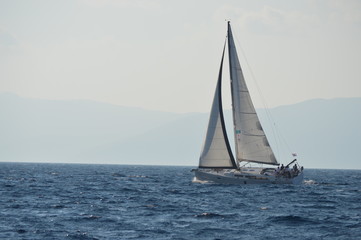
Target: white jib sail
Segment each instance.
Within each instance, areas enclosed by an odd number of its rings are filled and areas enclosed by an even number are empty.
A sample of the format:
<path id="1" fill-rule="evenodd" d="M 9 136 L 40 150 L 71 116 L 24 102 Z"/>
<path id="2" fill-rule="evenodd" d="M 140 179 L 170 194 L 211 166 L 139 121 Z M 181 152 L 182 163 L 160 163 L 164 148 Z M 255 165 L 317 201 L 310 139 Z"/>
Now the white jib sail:
<path id="1" fill-rule="evenodd" d="M 261 125 L 254 107 L 247 87 L 244 78 L 236 50 L 230 25 L 228 21 L 228 47 L 230 72 L 232 96 L 232 105 L 234 126 L 236 157 L 238 161 L 244 161 L 271 164 L 278 164 L 278 163 L 269 144 Z"/>
<path id="2" fill-rule="evenodd" d="M 210 115 L 209 122 L 205 139 L 200 158 L 199 163 L 199 167 L 204 168 L 236 168 L 237 166 L 234 160 L 230 147 L 226 132 L 223 115 L 221 87 L 222 83 L 222 70 L 224 54 L 224 49 L 223 51 L 222 58 L 216 90 L 214 96 L 212 107 Z"/>

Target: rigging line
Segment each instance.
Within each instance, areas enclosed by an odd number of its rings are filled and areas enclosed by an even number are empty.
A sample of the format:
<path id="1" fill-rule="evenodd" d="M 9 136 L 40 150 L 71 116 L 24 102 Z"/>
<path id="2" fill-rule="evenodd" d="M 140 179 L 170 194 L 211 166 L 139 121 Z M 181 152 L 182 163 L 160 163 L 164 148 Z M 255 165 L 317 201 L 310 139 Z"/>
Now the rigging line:
<path id="1" fill-rule="evenodd" d="M 269 110 L 269 108 L 262 93 L 258 83 L 256 79 L 255 75 L 249 63 L 244 50 L 243 49 L 237 36 L 236 34 L 236 40 L 247 65 L 247 68 L 248 66 L 252 78 L 256 86 L 258 92 L 261 98 L 262 103 L 265 109 L 265 112 L 267 117 L 269 121 L 275 125 L 275 122 Z M 273 127 L 271 127 L 272 132 L 275 140 L 277 152 L 280 156 L 279 143 L 276 136 L 277 136 L 277 133 L 275 131 L 275 126 Z"/>
<path id="2" fill-rule="evenodd" d="M 286 139 L 283 134 L 281 130 L 281 128 L 280 130 L 276 124 L 275 123 L 275 127 L 277 131 L 278 131 L 280 136 L 285 143 L 287 148 L 289 152 L 295 152 L 291 150 L 294 148 L 291 148 L 291 147 L 287 141 L 286 140 Z"/>

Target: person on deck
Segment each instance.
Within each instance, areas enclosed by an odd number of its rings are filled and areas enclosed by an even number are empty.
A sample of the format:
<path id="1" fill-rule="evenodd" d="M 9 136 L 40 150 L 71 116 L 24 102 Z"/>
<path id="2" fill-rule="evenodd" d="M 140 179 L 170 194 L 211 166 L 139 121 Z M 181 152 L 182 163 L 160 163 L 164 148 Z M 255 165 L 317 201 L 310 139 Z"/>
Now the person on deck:
<path id="1" fill-rule="evenodd" d="M 293 166 L 293 174 L 296 175 L 298 174 L 298 168 L 296 164 Z"/>

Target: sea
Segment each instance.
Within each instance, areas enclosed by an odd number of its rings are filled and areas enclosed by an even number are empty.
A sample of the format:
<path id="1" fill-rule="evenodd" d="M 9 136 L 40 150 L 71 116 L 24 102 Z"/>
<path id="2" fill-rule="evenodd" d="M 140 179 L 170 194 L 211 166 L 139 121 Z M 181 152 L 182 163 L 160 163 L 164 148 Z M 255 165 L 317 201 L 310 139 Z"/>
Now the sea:
<path id="1" fill-rule="evenodd" d="M 20 163 L 0 163 L 0 239 L 361 239 L 361 170 L 343 170 L 305 169 L 305 182 L 301 185 L 227 185 L 195 182 L 191 167 L 167 166 L 150 166 L 70 164 Z"/>

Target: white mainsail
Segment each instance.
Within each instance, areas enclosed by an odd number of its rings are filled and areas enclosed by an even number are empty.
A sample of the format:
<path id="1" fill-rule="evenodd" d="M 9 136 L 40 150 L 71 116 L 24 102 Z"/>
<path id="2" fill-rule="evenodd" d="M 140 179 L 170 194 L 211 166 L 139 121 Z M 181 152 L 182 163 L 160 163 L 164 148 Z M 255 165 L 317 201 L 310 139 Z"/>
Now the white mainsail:
<path id="1" fill-rule="evenodd" d="M 254 162 L 279 165 L 269 144 L 258 117 L 252 102 L 241 68 L 233 38 L 230 24 L 228 21 L 228 48 L 232 98 L 232 104 L 234 127 L 235 140 L 236 158 L 239 161 Z"/>
<path id="2" fill-rule="evenodd" d="M 223 114 L 222 103 L 222 92 L 221 88 L 222 84 L 222 73 L 224 54 L 225 48 L 224 46 L 220 68 L 217 85 L 214 96 L 208 127 L 206 135 L 199 162 L 199 167 L 204 168 L 237 168 L 237 166 L 232 153 L 230 147 L 225 127 Z"/>

